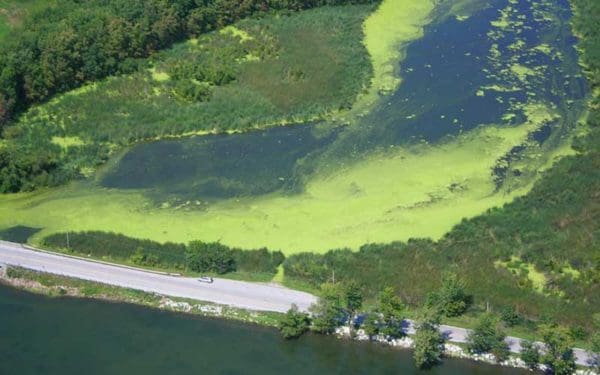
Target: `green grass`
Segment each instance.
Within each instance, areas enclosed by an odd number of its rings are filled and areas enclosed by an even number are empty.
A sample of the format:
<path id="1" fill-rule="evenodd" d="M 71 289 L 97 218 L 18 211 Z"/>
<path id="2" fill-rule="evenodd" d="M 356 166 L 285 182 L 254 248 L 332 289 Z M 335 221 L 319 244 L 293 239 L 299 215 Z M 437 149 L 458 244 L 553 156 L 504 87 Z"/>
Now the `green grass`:
<path id="1" fill-rule="evenodd" d="M 70 288 L 79 295 L 86 297 L 93 297 L 113 300 L 132 301 L 145 305 L 157 306 L 161 298 L 153 294 L 131 289 L 117 287 L 104 284 L 73 278 L 69 278 L 62 276 L 39 272 L 17 267 L 10 267 L 7 271 L 7 277 L 14 279 L 29 280 L 40 283 L 42 287 L 48 288 L 39 291 L 49 295 L 58 296 L 68 294 L 66 288 Z"/>

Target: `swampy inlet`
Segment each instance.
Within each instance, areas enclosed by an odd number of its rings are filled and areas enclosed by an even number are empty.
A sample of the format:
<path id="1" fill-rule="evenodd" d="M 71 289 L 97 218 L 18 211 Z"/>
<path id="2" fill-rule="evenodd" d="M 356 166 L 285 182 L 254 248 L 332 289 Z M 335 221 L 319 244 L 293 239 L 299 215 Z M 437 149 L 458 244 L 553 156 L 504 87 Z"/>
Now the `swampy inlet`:
<path id="1" fill-rule="evenodd" d="M 527 193 L 540 174 L 561 157 L 570 154 L 572 137 L 586 132 L 584 124 L 588 87 L 580 69 L 570 24 L 571 11 L 568 1 L 456 0 L 447 2 L 386 0 L 378 8 L 350 7 L 345 19 L 352 20 L 355 47 L 368 57 L 367 75 L 353 75 L 353 69 L 341 59 L 296 71 L 286 71 L 285 81 L 300 91 L 286 101 L 285 93 L 294 94 L 284 82 L 275 95 L 251 79 L 261 67 L 251 58 L 236 85 L 255 88 L 262 96 L 245 95 L 241 88 L 225 86 L 213 93 L 213 99 L 233 106 L 216 117 L 207 104 L 196 115 L 187 107 L 160 112 L 161 89 L 172 77 L 160 71 L 160 62 L 146 81 L 135 75 L 89 85 L 30 110 L 17 125 L 26 134 L 36 134 L 40 120 L 46 124 L 63 116 L 70 122 L 44 134 L 67 150 L 82 147 L 93 139 L 110 145 L 116 130 L 99 137 L 105 127 L 125 128 L 133 115 L 118 115 L 124 85 L 157 88 L 140 120 L 150 128 L 147 140 L 115 148 L 106 164 L 83 170 L 85 177 L 65 186 L 0 196 L 0 230 L 21 226 L 41 229 L 28 240 L 33 243 L 50 234 L 68 231 L 101 230 L 160 241 L 218 241 L 231 247 L 280 249 L 287 254 L 302 251 L 320 251 L 422 237 L 439 238 L 464 218 L 472 217 Z M 315 108 L 311 100 L 330 100 L 319 87 L 343 78 L 352 84 L 327 86 L 354 93 L 350 102 L 332 104 L 326 111 L 302 112 L 296 108 Z M 93 126 L 93 136 L 80 130 L 92 116 L 74 112 L 78 101 L 96 103 L 112 99 L 117 107 L 106 111 Z M 172 54 L 186 53 L 203 42 L 186 41 L 166 52 L 163 62 Z M 259 36 L 251 22 L 235 26 L 240 40 Z M 310 39 L 303 45 L 286 45 L 283 36 L 280 41 L 292 57 L 310 50 Z M 255 109 L 274 113 L 269 119 L 253 122 Z M 207 120 L 223 122 L 216 135 L 206 126 Z M 160 131 L 150 129 L 157 123 L 169 125 Z M 227 124 L 246 123 L 242 131 Z M 285 116 L 286 109 L 298 116 Z M 316 75 L 325 69 L 327 76 Z"/>

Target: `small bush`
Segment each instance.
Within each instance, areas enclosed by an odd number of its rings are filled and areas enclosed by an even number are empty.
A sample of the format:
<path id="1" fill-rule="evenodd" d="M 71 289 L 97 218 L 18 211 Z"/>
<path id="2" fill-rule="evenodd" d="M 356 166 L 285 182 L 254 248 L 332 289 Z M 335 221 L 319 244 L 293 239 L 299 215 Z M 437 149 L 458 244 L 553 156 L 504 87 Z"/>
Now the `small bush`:
<path id="1" fill-rule="evenodd" d="M 297 305 L 294 304 L 287 312 L 278 324 L 278 328 L 284 338 L 289 339 L 298 338 L 307 331 L 308 331 L 310 323 L 310 319 L 308 314 L 299 311 Z"/>

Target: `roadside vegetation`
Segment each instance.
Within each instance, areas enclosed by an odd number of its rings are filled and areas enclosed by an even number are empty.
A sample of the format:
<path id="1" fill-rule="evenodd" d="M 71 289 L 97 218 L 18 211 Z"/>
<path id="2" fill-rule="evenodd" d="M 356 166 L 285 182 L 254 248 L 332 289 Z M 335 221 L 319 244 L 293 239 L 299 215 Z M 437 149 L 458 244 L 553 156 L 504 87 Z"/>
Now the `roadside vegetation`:
<path id="1" fill-rule="evenodd" d="M 362 306 L 363 297 L 362 290 L 358 284 L 325 283 L 320 286 L 320 296 L 316 304 L 311 307 L 311 315 L 300 312 L 294 305 L 281 319 L 278 328 L 285 339 L 296 339 L 308 330 L 323 334 L 339 334 L 345 328 L 351 338 L 363 334 L 371 341 L 387 342 L 407 336 L 405 326 L 407 315 L 406 306 L 393 288 L 387 287 L 380 291 L 371 308 Z M 573 374 L 576 368 L 573 348 L 574 344 L 573 335 L 566 327 L 553 323 L 545 323 L 538 328 L 537 335 L 547 345 L 545 350 L 530 341 L 523 341 L 523 350 L 518 355 L 525 365 L 532 369 L 539 369 L 542 364 L 547 372 L 559 375 Z M 464 297 L 432 305 L 427 302 L 421 306 L 414 321 L 415 333 L 411 336 L 415 365 L 419 368 L 426 369 L 438 365 L 443 361 L 446 338 L 438 329 L 444 312 Z M 499 314 L 487 312 L 479 316 L 477 323 L 468 336 L 466 346 L 468 352 L 476 356 L 491 355 L 496 363 L 501 363 L 510 359 L 512 354 L 506 341 L 506 330 L 507 324 Z M 455 289 L 456 278 L 447 277 L 442 290 Z M 459 288 L 464 296 L 470 295 L 466 290 Z"/>
<path id="2" fill-rule="evenodd" d="M 428 308 L 423 308 L 420 312 L 415 323 L 415 327 L 416 331 L 414 337 L 414 358 L 416 366 L 420 368 L 430 368 L 440 363 L 442 359 L 445 339 L 439 328 L 441 318 L 437 310 Z"/>
<path id="3" fill-rule="evenodd" d="M 199 241 L 193 241 L 188 244 L 167 243 L 163 244 L 149 240 L 137 239 L 114 233 L 96 232 L 83 232 L 81 233 L 65 233 L 55 234 L 45 238 L 43 243 L 46 247 L 66 253 L 129 264 L 144 267 L 168 270 L 198 273 L 221 274 L 233 272 L 254 276 L 261 275 L 268 280 L 274 276 L 284 259 L 284 255 L 279 251 L 270 251 L 266 249 L 246 250 L 231 248 L 219 243 L 206 243 Z"/>
<path id="4" fill-rule="evenodd" d="M 501 324 L 500 319 L 488 313 L 482 315 L 479 321 L 467 339 L 467 347 L 470 352 L 477 354 L 492 353 L 497 360 L 502 361 L 508 359 L 510 353 L 508 345 L 505 341 L 506 335 L 500 324 Z"/>
<path id="5" fill-rule="evenodd" d="M 301 336 L 309 330 L 310 318 L 308 314 L 299 311 L 297 306 L 293 305 L 281 319 L 278 325 L 278 328 L 285 339 L 292 339 L 297 338 Z"/>

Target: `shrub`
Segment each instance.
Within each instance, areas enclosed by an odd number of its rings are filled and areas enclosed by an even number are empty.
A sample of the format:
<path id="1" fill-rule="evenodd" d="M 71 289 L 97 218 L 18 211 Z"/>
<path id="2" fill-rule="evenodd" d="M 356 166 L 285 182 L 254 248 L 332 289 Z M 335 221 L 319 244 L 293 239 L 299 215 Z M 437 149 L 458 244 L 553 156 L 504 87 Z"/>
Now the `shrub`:
<path id="1" fill-rule="evenodd" d="M 278 325 L 278 328 L 282 335 L 286 339 L 291 339 L 300 337 L 303 334 L 309 329 L 310 321 L 309 315 L 305 313 L 299 311 L 297 305 L 293 304 L 292 306 L 280 321 Z"/>
<path id="2" fill-rule="evenodd" d="M 416 322 L 416 332 L 414 336 L 414 352 L 413 356 L 417 367 L 422 368 L 429 368 L 439 363 L 441 359 L 443 352 L 444 337 L 439 330 L 440 317 L 437 311 L 430 309 L 426 309 L 421 312 L 419 317 Z"/>
<path id="3" fill-rule="evenodd" d="M 546 348 L 546 352 L 542 357 L 542 362 L 553 370 L 551 371 L 556 375 L 565 375 L 574 373 L 576 369 L 575 356 L 573 350 L 573 345 L 572 340 L 567 329 L 556 325 L 542 325 L 540 328 L 540 333 Z"/>
<path id="4" fill-rule="evenodd" d="M 511 327 L 519 324 L 522 322 L 522 318 L 515 310 L 513 306 L 508 306 L 504 308 L 500 311 L 500 315 L 501 319 L 507 326 Z"/>
<path id="5" fill-rule="evenodd" d="M 442 287 L 437 292 L 433 292 L 428 295 L 426 305 L 437 308 L 441 314 L 447 317 L 454 317 L 462 315 L 472 303 L 472 296 L 468 295 L 465 290 L 465 284 L 460 280 L 456 274 L 444 274 L 442 281 Z"/>
<path id="6" fill-rule="evenodd" d="M 187 100 L 194 102 L 201 102 L 209 100 L 212 92 L 211 86 L 207 83 L 202 82 L 200 83 L 195 83 L 191 81 L 187 80 L 179 80 L 175 85 L 174 91 L 180 96 Z"/>
<path id="7" fill-rule="evenodd" d="M 235 271 L 236 269 L 236 263 L 233 257 L 233 253 L 230 248 L 217 242 L 211 243 L 206 243 L 198 241 L 194 241 L 190 243 L 186 252 L 187 265 L 190 270 L 198 272 L 212 272 L 222 274 Z"/>
<path id="8" fill-rule="evenodd" d="M 197 272 L 207 272 L 224 273 L 238 270 L 249 273 L 274 274 L 285 258 L 282 252 L 278 251 L 272 252 L 265 248 L 254 250 L 246 250 L 231 248 L 219 243 L 206 243 L 199 241 L 192 242 L 188 245 L 167 242 L 163 244 L 153 241 L 128 237 L 121 234 L 93 231 L 86 232 L 68 233 L 58 233 L 45 237 L 42 242 L 47 247 L 101 258 L 106 257 L 119 261 L 128 261 L 142 266 L 183 269 L 187 268 Z"/>
<path id="9" fill-rule="evenodd" d="M 506 335 L 499 327 L 497 319 L 488 313 L 482 315 L 473 331 L 468 335 L 467 342 L 467 346 L 469 351 L 477 354 L 492 353 L 499 362 L 508 358 L 509 352 L 508 344 L 505 341 Z"/>
<path id="10" fill-rule="evenodd" d="M 535 369 L 538 367 L 540 360 L 540 350 L 538 346 L 534 343 L 524 339 L 521 343 L 521 348 L 520 357 L 529 369 Z"/>

